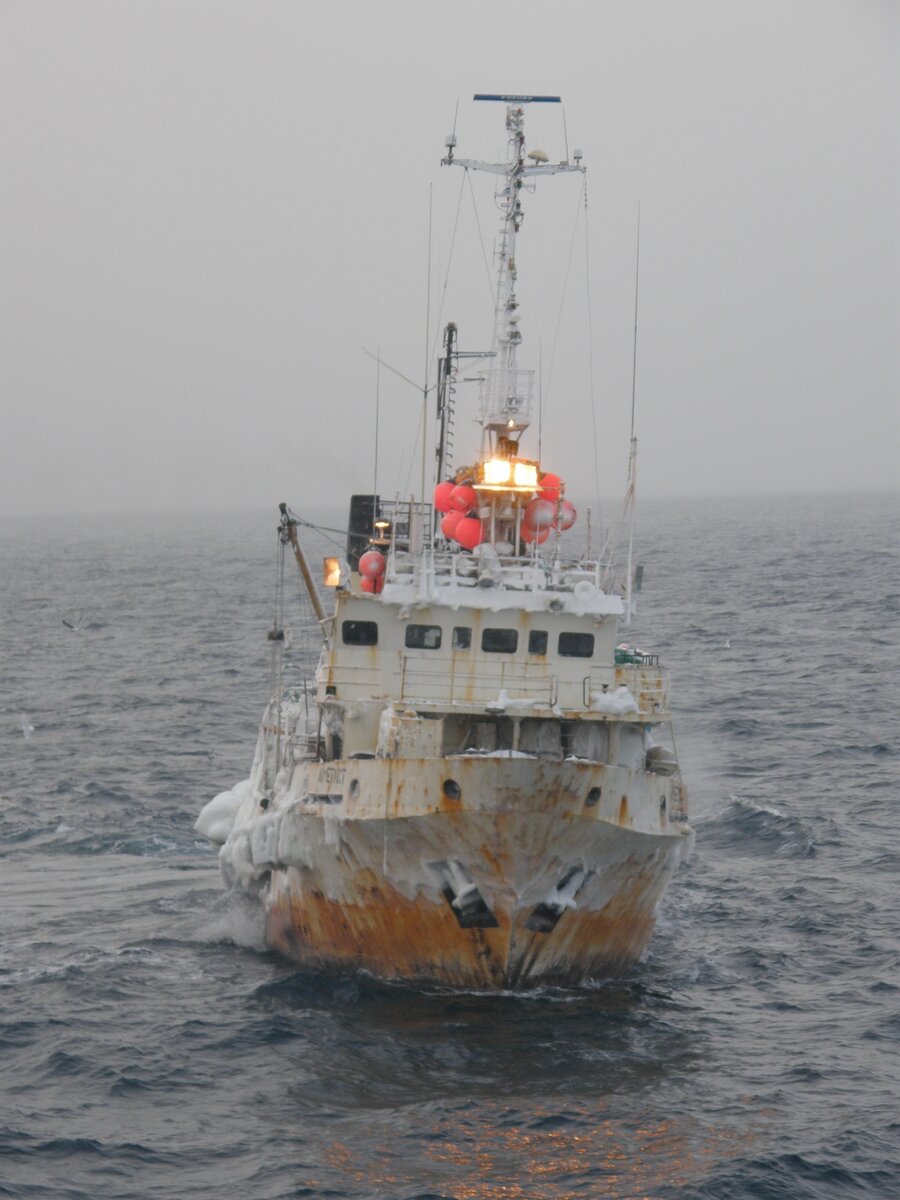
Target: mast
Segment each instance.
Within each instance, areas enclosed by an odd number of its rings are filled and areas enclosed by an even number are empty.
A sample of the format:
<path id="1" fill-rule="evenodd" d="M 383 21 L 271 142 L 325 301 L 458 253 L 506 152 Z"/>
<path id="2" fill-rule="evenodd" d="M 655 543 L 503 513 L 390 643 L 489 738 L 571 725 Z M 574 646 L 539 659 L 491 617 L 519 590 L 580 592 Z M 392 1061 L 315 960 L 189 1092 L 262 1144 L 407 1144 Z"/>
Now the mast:
<path id="1" fill-rule="evenodd" d="M 486 457 L 498 452 L 506 456 L 515 453 L 521 433 L 529 427 L 534 372 L 518 370 L 517 354 L 522 338 L 516 291 L 516 242 L 524 217 L 522 194 L 531 180 L 539 176 L 585 171 L 579 151 L 575 151 L 573 164 L 567 158 L 557 163 L 550 163 L 546 154 L 539 150 L 526 151 L 524 104 L 532 103 L 560 103 L 560 96 L 549 96 L 475 94 L 474 101 L 497 101 L 505 103 L 509 154 L 506 162 L 496 163 L 454 157 L 456 138 L 454 133 L 446 138 L 447 153 L 441 163 L 502 176 L 495 195 L 501 214 L 501 226 L 497 246 L 497 278 L 492 348 L 496 365 L 479 373 L 481 384 L 481 419 Z"/>
<path id="2" fill-rule="evenodd" d="M 438 362 L 437 399 L 437 411 L 439 434 L 436 450 L 437 469 L 436 478 L 441 481 L 449 469 L 452 455 L 454 412 L 453 400 L 454 394 L 453 378 L 457 328 L 454 322 L 449 322 L 444 331 L 445 356 Z"/>

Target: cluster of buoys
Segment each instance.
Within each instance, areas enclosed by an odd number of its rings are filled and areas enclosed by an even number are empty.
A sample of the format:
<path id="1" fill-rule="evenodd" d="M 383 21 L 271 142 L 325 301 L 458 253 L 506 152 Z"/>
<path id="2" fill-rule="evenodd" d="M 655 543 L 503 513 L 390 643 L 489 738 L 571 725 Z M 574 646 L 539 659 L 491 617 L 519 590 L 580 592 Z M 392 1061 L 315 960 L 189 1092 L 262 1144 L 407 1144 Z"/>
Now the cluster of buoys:
<path id="1" fill-rule="evenodd" d="M 386 567 L 386 560 L 383 554 L 376 550 L 369 550 L 359 557 L 358 568 L 361 577 L 360 584 L 363 592 L 377 594 L 382 591 L 384 584 L 384 575 Z"/>
<path id="2" fill-rule="evenodd" d="M 464 515 L 469 512 L 476 506 L 478 498 L 474 488 L 466 484 L 458 484 L 451 481 L 445 481 L 436 485 L 434 492 L 434 505 L 437 510 L 442 513 L 458 512 Z"/>
<path id="3" fill-rule="evenodd" d="M 446 538 L 454 540 L 467 549 L 473 549 L 484 541 L 484 528 L 482 522 L 476 517 L 468 516 L 457 510 L 446 513 L 441 522 L 441 532 Z"/>
<path id="4" fill-rule="evenodd" d="M 468 484 L 459 484 L 452 481 L 443 481 L 434 488 L 434 508 L 442 514 L 441 533 L 447 538 L 470 550 L 484 542 L 486 535 L 485 524 L 473 512 L 479 502 L 476 490 Z M 543 544 L 549 537 L 552 529 L 568 530 L 577 520 L 577 511 L 569 501 L 561 500 L 565 486 L 561 478 L 554 473 L 546 473 L 539 481 L 535 497 L 526 505 L 520 535 L 523 542 Z"/>
<path id="5" fill-rule="evenodd" d="M 476 508 L 478 501 L 477 493 L 474 488 L 466 484 L 456 484 L 451 481 L 444 481 L 436 486 L 434 492 L 434 507 L 443 514 L 441 525 L 441 531 L 444 536 L 457 542 L 465 548 L 471 550 L 484 541 L 485 532 L 481 521 L 470 513 Z"/>

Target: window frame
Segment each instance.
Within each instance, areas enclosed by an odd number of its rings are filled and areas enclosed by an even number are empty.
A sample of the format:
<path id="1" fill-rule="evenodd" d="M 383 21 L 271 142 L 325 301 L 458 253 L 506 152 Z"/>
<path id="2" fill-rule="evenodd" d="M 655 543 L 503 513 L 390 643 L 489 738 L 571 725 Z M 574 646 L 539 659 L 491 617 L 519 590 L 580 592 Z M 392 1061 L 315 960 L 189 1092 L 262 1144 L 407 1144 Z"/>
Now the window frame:
<path id="1" fill-rule="evenodd" d="M 596 639 L 593 633 L 578 631 L 561 631 L 558 636 L 557 643 L 557 652 L 560 657 L 575 658 L 593 658 L 596 647 Z M 585 639 L 589 640 L 590 648 L 587 652 L 571 649 L 563 649 L 564 639 L 578 639 L 583 643 Z"/>
<path id="2" fill-rule="evenodd" d="M 452 628 L 451 643 L 451 649 L 454 651 L 467 651 L 471 649 L 472 637 L 472 626 L 456 626 Z M 461 639 L 458 635 L 464 635 Z"/>
<path id="3" fill-rule="evenodd" d="M 547 630 L 542 630 L 534 629 L 529 631 L 528 650 L 529 655 L 541 656 L 545 657 L 548 653 L 549 639 L 549 634 Z M 534 643 L 536 639 L 543 639 L 542 643 L 543 649 L 538 649 L 534 648 Z"/>
<path id="4" fill-rule="evenodd" d="M 342 621 L 341 634 L 342 644 L 346 646 L 378 646 L 379 629 L 378 622 L 366 620 L 349 620 Z M 364 628 L 374 630 L 374 638 L 348 638 L 347 634 L 348 628 L 360 630 Z"/>
<path id="5" fill-rule="evenodd" d="M 518 647 L 518 630 L 513 628 L 487 627 L 482 630 L 481 643 L 481 650 L 485 653 L 493 653 L 516 654 Z M 486 639 L 495 634 L 500 634 L 511 635 L 512 642 L 512 646 L 489 646 L 485 644 Z"/>
<path id="6" fill-rule="evenodd" d="M 404 641 L 405 649 L 433 651 L 441 649 L 443 630 L 441 625 L 409 623 L 405 626 Z M 422 631 L 423 640 L 419 642 L 410 642 L 410 634 L 414 631 Z M 425 638 L 435 631 L 437 635 L 436 644 L 426 644 Z"/>

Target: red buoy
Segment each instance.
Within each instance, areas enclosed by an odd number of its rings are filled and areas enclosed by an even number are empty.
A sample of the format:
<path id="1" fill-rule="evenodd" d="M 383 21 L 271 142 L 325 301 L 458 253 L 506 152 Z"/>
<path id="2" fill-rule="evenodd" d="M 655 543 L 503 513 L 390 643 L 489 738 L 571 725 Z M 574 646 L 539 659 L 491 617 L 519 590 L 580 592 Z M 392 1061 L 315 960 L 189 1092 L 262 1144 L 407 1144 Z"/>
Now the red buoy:
<path id="1" fill-rule="evenodd" d="M 384 584 L 384 576 L 379 576 L 375 578 L 364 576 L 361 579 L 361 590 L 366 593 L 372 593 L 377 594 L 382 591 Z"/>
<path id="2" fill-rule="evenodd" d="M 451 481 L 445 481 L 436 485 L 434 489 L 433 500 L 434 506 L 437 511 L 442 513 L 446 513 L 451 510 L 452 506 L 450 498 L 452 491 L 456 485 Z"/>
<path id="3" fill-rule="evenodd" d="M 360 557 L 358 564 L 358 568 L 360 575 L 366 578 L 375 579 L 384 574 L 386 562 L 384 557 L 379 551 L 373 550 L 369 550 Z"/>
<path id="4" fill-rule="evenodd" d="M 559 515 L 556 523 L 560 530 L 567 530 L 573 526 L 577 519 L 577 511 L 572 503 L 568 501 L 564 501 L 561 506 Z"/>
<path id="5" fill-rule="evenodd" d="M 553 523 L 556 516 L 556 506 L 547 499 L 535 498 L 526 505 L 524 512 L 525 523 L 533 529 L 541 529 L 550 527 Z"/>
<path id="6" fill-rule="evenodd" d="M 472 550 L 484 540 L 484 530 L 480 520 L 470 517 L 462 517 L 456 527 L 454 536 L 456 541 L 466 549 Z"/>
<path id="7" fill-rule="evenodd" d="M 540 529 L 536 529 L 527 524 L 522 524 L 520 531 L 521 540 L 527 544 L 534 542 L 538 544 L 544 543 L 549 537 L 551 531 L 549 527 Z"/>
<path id="8" fill-rule="evenodd" d="M 557 503 L 565 485 L 559 476 L 553 473 L 547 473 L 541 477 L 538 487 L 538 497 L 543 500 Z"/>
<path id="9" fill-rule="evenodd" d="M 463 519 L 464 514 L 456 510 L 451 510 L 442 518 L 440 526 L 441 532 L 443 536 L 449 539 L 455 538 L 455 532 L 459 521 Z"/>
<path id="10" fill-rule="evenodd" d="M 467 485 L 455 485 L 450 493 L 449 501 L 452 508 L 466 514 L 475 507 L 477 503 L 477 494 L 474 488 Z"/>

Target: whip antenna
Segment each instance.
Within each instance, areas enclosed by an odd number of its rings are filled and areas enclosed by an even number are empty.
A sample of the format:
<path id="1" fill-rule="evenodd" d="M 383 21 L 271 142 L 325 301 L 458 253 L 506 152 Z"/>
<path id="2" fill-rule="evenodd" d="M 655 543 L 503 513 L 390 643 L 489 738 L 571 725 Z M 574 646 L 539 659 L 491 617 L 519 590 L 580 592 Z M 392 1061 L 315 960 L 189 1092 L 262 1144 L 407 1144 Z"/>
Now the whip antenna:
<path id="1" fill-rule="evenodd" d="M 640 204 L 638 208 L 634 318 L 632 387 L 630 434 L 630 448 L 627 495 L 630 512 L 630 519 L 626 585 L 626 604 L 625 618 L 626 624 L 630 624 L 632 616 L 633 556 L 633 548 L 635 513 L 637 442 L 635 435 L 636 362 L 638 327 L 640 226 Z"/>

